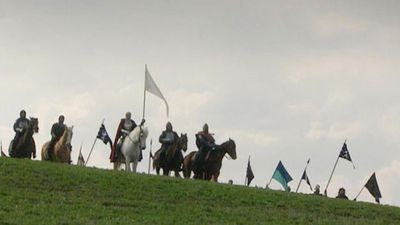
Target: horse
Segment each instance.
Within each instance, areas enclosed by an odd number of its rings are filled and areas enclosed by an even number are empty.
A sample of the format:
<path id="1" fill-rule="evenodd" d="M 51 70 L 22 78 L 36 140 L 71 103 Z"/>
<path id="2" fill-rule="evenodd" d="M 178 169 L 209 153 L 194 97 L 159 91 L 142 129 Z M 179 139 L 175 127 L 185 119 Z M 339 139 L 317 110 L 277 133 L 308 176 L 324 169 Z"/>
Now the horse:
<path id="1" fill-rule="evenodd" d="M 49 142 L 47 142 L 42 146 L 42 150 L 41 155 L 42 161 L 51 161 L 63 163 L 71 163 L 71 155 L 72 147 L 71 142 L 73 134 L 73 126 L 71 127 L 66 127 L 64 130 L 63 134 L 54 146 L 53 150 L 54 154 L 52 159 L 49 158 L 48 152 L 48 148 Z"/>
<path id="2" fill-rule="evenodd" d="M 138 126 L 127 135 L 124 140 L 121 147 L 121 153 L 118 157 L 114 163 L 114 169 L 118 169 L 120 167 L 121 163 L 125 163 L 125 170 L 129 172 L 136 172 L 138 161 L 140 155 L 140 151 L 144 150 L 146 147 L 146 140 L 148 135 L 148 131 L 147 127 L 143 127 L 143 125 Z M 132 163 L 132 168 L 131 166 Z"/>
<path id="3" fill-rule="evenodd" d="M 182 149 L 185 153 L 186 152 L 188 139 L 187 138 L 187 134 L 182 134 L 181 132 L 181 134 L 178 141 L 177 141 L 169 147 L 166 151 L 164 162 L 161 162 L 160 157 L 161 150 L 159 150 L 154 154 L 153 161 L 153 170 L 156 169 L 157 175 L 159 175 L 161 167 L 163 170 L 163 175 L 168 176 L 172 169 L 175 173 L 175 177 L 180 177 L 179 173 L 181 170 L 183 162 L 183 156 L 181 151 Z"/>
<path id="4" fill-rule="evenodd" d="M 220 171 L 222 164 L 222 160 L 226 153 L 233 159 L 237 159 L 236 152 L 236 146 L 235 142 L 231 139 L 223 143 L 215 150 L 209 151 L 206 155 L 204 162 L 202 166 L 202 170 L 197 169 L 199 168 L 194 168 L 194 162 L 199 151 L 194 151 L 190 153 L 184 158 L 183 168 L 184 178 L 190 178 L 192 170 L 194 173 L 194 179 L 198 179 L 211 180 L 218 182 L 218 178 L 220 173 Z"/>
<path id="5" fill-rule="evenodd" d="M 24 132 L 23 134 L 15 143 L 11 142 L 9 148 L 9 156 L 15 158 L 27 158 L 31 159 L 31 157 L 36 158 L 36 149 L 35 142 L 33 138 L 33 134 L 38 132 L 39 131 L 38 124 L 38 120 L 37 118 L 33 118 L 31 117 L 27 128 Z"/>

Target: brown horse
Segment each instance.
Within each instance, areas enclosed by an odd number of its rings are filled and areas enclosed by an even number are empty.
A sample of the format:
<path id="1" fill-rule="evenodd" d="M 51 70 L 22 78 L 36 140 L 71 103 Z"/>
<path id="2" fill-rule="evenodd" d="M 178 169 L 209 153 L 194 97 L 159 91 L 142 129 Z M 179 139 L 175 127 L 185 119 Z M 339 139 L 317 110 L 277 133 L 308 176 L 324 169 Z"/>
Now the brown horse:
<path id="1" fill-rule="evenodd" d="M 163 170 L 163 175 L 168 176 L 172 169 L 175 173 L 175 177 L 180 177 L 179 172 L 181 171 L 183 162 L 183 156 L 181 151 L 182 149 L 185 153 L 186 152 L 188 139 L 187 138 L 187 134 L 181 134 L 181 135 L 178 141 L 177 141 L 173 144 L 167 149 L 165 157 L 164 162 L 161 162 L 160 157 L 160 150 L 159 150 L 154 154 L 153 163 L 153 171 L 155 168 L 158 176 L 160 172 L 161 167 Z"/>
<path id="2" fill-rule="evenodd" d="M 48 152 L 48 150 L 47 150 L 49 142 L 47 142 L 43 145 L 41 154 L 42 160 L 43 161 L 48 161 L 50 160 L 56 162 L 66 163 L 70 163 L 71 161 L 71 152 L 72 150 L 71 141 L 73 134 L 73 125 L 72 127 L 68 127 L 64 130 L 63 134 L 59 140 L 57 142 L 54 147 L 53 152 L 54 150 L 54 155 L 53 159 L 49 159 Z"/>
<path id="3" fill-rule="evenodd" d="M 184 158 L 183 171 L 185 178 L 190 178 L 192 170 L 194 173 L 194 178 L 197 179 L 212 180 L 216 182 L 218 181 L 218 179 L 222 165 L 222 160 L 226 153 L 233 159 L 236 159 L 236 145 L 233 140 L 229 139 L 229 140 L 220 145 L 220 147 L 215 150 L 208 152 L 205 158 L 204 163 L 201 170 L 193 167 L 194 161 L 196 158 L 197 150 L 190 153 Z"/>
<path id="4" fill-rule="evenodd" d="M 33 134 L 38 132 L 39 131 L 38 124 L 38 119 L 36 118 L 30 118 L 30 121 L 28 127 L 20 138 L 14 143 L 10 144 L 9 153 L 10 157 L 17 158 L 27 158 L 31 159 L 31 157 L 36 158 L 36 151 L 35 142 L 33 138 Z M 12 147 L 13 149 L 10 148 Z"/>

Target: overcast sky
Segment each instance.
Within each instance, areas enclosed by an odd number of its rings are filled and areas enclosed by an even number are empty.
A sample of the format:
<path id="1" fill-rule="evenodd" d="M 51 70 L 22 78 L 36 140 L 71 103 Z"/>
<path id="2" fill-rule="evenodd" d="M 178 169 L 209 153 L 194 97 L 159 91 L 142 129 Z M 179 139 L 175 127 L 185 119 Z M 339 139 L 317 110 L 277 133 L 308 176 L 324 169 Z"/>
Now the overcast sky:
<path id="1" fill-rule="evenodd" d="M 312 158 L 307 173 L 313 186 L 318 183 L 324 189 L 345 138 L 356 168 L 348 161 L 340 160 L 328 191 L 330 196 L 335 196 L 339 187 L 345 187 L 348 195 L 352 200 L 375 170 L 385 204 L 400 205 L 400 91 L 398 87 L 400 83 L 400 4 L 397 0 L 389 1 L 207 1 L 172 0 L 128 1 L 10 1 L 0 0 L 0 137 L 5 151 L 14 135 L 12 126 L 22 108 L 29 116 L 39 117 L 40 132 L 35 137 L 39 153 L 43 142 L 50 140 L 50 128 L 60 114 L 65 114 L 67 125 L 74 125 L 72 156 L 75 164 L 81 143 L 86 158 L 103 117 L 107 129 L 113 138 L 120 118 L 129 110 L 137 122 L 141 121 L 142 113 L 145 63 L 170 105 L 170 119 L 176 131 L 188 133 L 190 151 L 195 150 L 194 135 L 206 121 L 219 144 L 230 137 L 236 141 L 238 160 L 224 160 L 220 178 L 221 183 L 233 179 L 235 184 L 243 184 L 249 155 L 255 176 L 252 185 L 265 187 L 280 159 L 294 179 L 289 185 L 295 190 L 307 159 Z M 164 103 L 156 97 L 147 95 L 146 117 L 154 150 L 159 148 L 158 138 L 167 121 Z M 88 165 L 110 169 L 109 148 L 98 141 Z M 368 192 L 364 191 L 359 200 L 374 202 Z M 147 160 L 139 165 L 139 172 L 147 171 Z M 270 188 L 281 189 L 280 185 L 273 180 Z M 303 184 L 300 191 L 306 193 L 311 191 Z M 147 159 L 150 144 L 144 153 Z"/>

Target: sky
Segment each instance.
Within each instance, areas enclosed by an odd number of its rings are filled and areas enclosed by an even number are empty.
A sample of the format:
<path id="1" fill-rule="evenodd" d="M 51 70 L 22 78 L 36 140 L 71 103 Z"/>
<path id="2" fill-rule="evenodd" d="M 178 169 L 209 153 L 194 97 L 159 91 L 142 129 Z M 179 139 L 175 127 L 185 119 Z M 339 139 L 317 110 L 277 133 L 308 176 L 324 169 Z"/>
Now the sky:
<path id="1" fill-rule="evenodd" d="M 167 121 L 171 121 L 176 132 L 188 134 L 189 152 L 195 150 L 195 135 L 207 122 L 217 142 L 221 143 L 231 138 L 236 141 L 238 158 L 234 160 L 224 159 L 220 179 L 224 183 L 231 179 L 238 185 L 244 184 L 247 162 L 249 155 L 255 176 L 251 186 L 266 187 L 280 159 L 294 179 L 289 185 L 296 189 L 307 160 L 312 158 L 307 171 L 312 185 L 320 184 L 323 191 L 345 139 L 355 166 L 345 160 L 340 159 L 328 190 L 328 196 L 334 197 L 341 186 L 352 200 L 375 171 L 383 198 L 381 203 L 400 206 L 400 91 L 398 87 L 400 80 L 400 3 L 396 1 L 294 1 L 179 0 L 119 1 L 52 1 L 38 0 L 32 1 L 0 0 L 0 138 L 5 151 L 14 135 L 12 127 L 21 109 L 25 109 L 28 116 L 38 117 L 40 132 L 34 136 L 39 153 L 43 144 L 50 139 L 50 127 L 62 113 L 68 126 L 74 125 L 72 159 L 76 163 L 81 143 L 84 156 L 88 155 L 102 120 L 113 139 L 119 122 L 127 111 L 132 112 L 134 121 L 138 122 L 142 119 L 145 64 L 170 105 L 170 118 L 166 117 L 165 104 L 155 96 L 147 95 L 145 116 L 150 134 L 144 155 L 148 157 L 151 138 L 153 151 L 159 148 L 158 138 Z M 98 141 L 87 165 L 110 170 L 109 147 Z M 359 201 L 374 202 L 373 198 L 365 189 L 359 197 Z M 147 172 L 147 159 L 138 166 L 139 172 Z M 278 190 L 283 188 L 273 180 L 269 188 Z M 303 183 L 299 192 L 310 193 L 309 188 Z"/>

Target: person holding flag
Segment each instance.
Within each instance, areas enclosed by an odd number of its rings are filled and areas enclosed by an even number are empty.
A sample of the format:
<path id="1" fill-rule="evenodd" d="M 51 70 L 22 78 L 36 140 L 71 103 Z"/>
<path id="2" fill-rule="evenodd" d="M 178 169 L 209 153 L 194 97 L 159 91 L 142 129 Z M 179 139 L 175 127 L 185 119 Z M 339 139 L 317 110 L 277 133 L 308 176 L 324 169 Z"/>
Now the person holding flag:
<path id="1" fill-rule="evenodd" d="M 132 113 L 128 112 L 125 114 L 125 118 L 122 118 L 118 126 L 115 138 L 113 147 L 111 152 L 110 159 L 111 162 L 115 162 L 118 157 L 120 153 L 120 148 L 126 136 L 133 130 L 137 127 L 137 125 L 134 120 L 131 119 L 131 114 Z"/>

